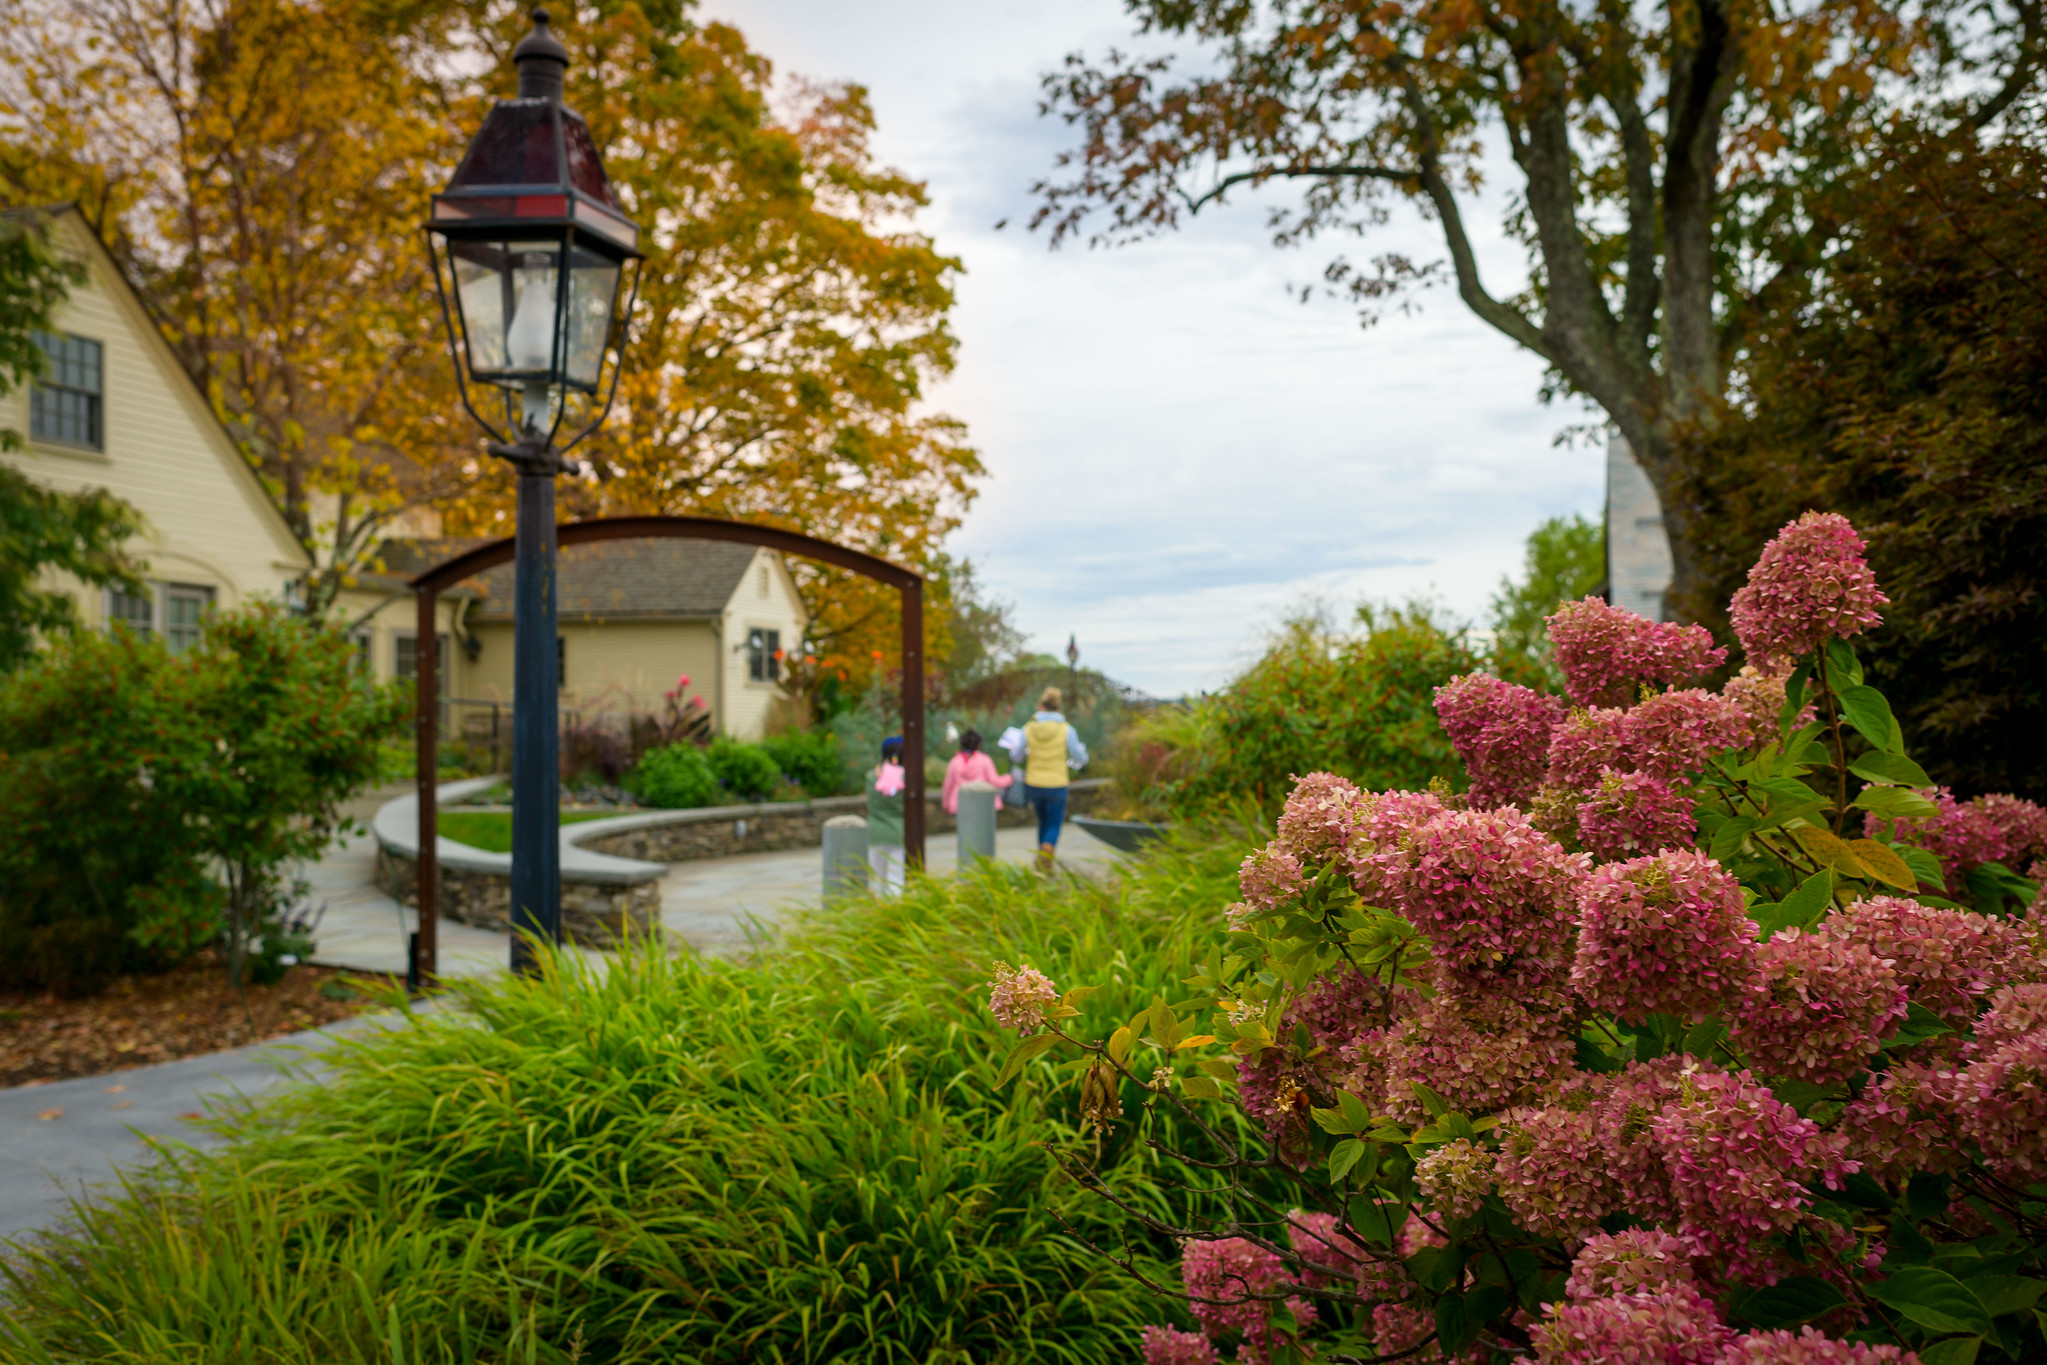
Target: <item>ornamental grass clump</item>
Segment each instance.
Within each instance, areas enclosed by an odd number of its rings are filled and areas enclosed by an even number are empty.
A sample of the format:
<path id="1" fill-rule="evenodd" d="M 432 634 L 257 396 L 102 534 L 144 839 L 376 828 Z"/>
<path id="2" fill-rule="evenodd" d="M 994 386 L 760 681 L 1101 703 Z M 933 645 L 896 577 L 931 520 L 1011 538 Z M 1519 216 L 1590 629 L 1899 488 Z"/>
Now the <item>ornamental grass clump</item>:
<path id="1" fill-rule="evenodd" d="M 2047 810 L 2006 795 L 1961 801 L 1930 783 L 1848 640 L 1876 623 L 1885 600 L 1845 519 L 1808 514 L 1772 542 L 1733 608 L 1747 663 L 1719 692 L 1695 684 L 1724 658 L 1698 629 L 1648 622 L 1593 598 L 1559 608 L 1550 629 L 1571 704 L 1483 676 L 1454 679 L 1437 694 L 1444 729 L 1472 774 L 1469 791 L 1372 792 L 1322 773 L 1299 778 L 1274 841 L 1242 860 L 1236 901 L 1214 907 L 1229 937 L 1134 1015 L 1109 1017 L 1045 983 L 1035 1030 L 1010 1061 L 1023 1074 L 1061 1062 L 1100 1093 L 1104 1067 L 1120 1078 L 1133 1135 L 1169 1158 L 1143 1203 L 1108 1195 L 1182 1250 L 1179 1313 L 1126 1343 L 1150 1365 L 1235 1358 L 1242 1365 L 1457 1360 L 1711 1365 L 1894 1361 L 1944 1365 L 2047 1358 L 2047 922 L 2034 917 L 2038 884 L 2013 869 L 2047 856 Z M 1100 1188 L 1099 1138 L 1046 1146 L 1080 1188 Z"/>
<path id="2" fill-rule="evenodd" d="M 961 1045 L 978 1026 L 991 957 L 1037 964 L 1016 974 L 1017 1026 L 1040 1015 L 1044 977 L 1121 975 L 1096 1001 L 1121 1013 L 1174 986 L 1168 964 L 1224 940 L 1211 906 L 1228 891 L 1238 851 L 1213 829 L 1155 848 L 1114 883 L 1040 878 L 1019 867 L 987 867 L 970 878 L 914 879 L 900 899 L 852 902 L 798 921 L 751 962 L 633 949 L 598 967 L 551 956 L 545 976 L 452 985 L 444 1008 L 406 1015 L 390 1031 L 347 1037 L 321 1056 L 324 1081 L 223 1116 L 226 1145 L 204 1153 L 177 1151 L 161 1176 L 78 1213 L 75 1228 L 0 1254 L 0 1361 L 208 1365 L 562 1365 L 569 1360 L 702 1365 L 892 1365 L 971 1361 L 1091 1365 L 1114 1357 L 1156 1315 L 1149 1291 L 1090 1256 L 1081 1239 L 1130 1246 L 1148 1275 L 1170 1274 L 1170 1247 L 1116 1208 L 1045 1174 L 1040 1142 L 1078 1137 L 1061 1110 L 995 1089 L 1000 1059 Z M 1106 1191 L 1143 1207 L 1157 1155 L 1115 1134 L 1100 1148 Z"/>

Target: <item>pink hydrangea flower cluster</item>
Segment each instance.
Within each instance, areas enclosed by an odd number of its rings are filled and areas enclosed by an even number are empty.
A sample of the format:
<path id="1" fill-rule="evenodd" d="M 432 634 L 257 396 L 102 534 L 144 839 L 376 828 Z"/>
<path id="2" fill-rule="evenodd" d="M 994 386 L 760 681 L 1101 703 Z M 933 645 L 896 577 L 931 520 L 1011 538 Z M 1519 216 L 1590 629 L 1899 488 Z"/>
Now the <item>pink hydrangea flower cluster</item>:
<path id="1" fill-rule="evenodd" d="M 1995 1048 L 2047 1027 L 2047 983 L 2028 981 L 2005 986 L 1995 992 L 1990 1009 L 1977 1021 L 1973 1045 L 1979 1051 Z"/>
<path id="2" fill-rule="evenodd" d="M 1347 779 L 1324 771 L 1297 778 L 1284 806 L 1277 825 L 1276 846 L 1297 859 L 1311 859 L 1319 862 L 1341 854 L 1348 842 L 1352 830 L 1362 815 L 1359 789 Z"/>
<path id="3" fill-rule="evenodd" d="M 1911 1059 L 1897 1062 L 1844 1111 L 1841 1123 L 1850 1154 L 1883 1176 L 1900 1179 L 1915 1171 L 1955 1170 L 1966 1158 L 1965 1144 L 1974 1143 L 1995 1173 L 2018 1184 L 2032 1183 L 2047 1174 L 2047 983 L 2027 982 L 2000 988 L 1963 1048 L 1960 1070 L 1952 1061 Z"/>
<path id="4" fill-rule="evenodd" d="M 1745 746 L 1749 741 L 1750 721 L 1737 703 L 1719 695 L 1697 688 L 1664 692 L 1645 699 L 1626 713 L 1625 741 L 1633 769 L 1671 780 L 1703 771 L 1711 757 L 1727 749 Z"/>
<path id="5" fill-rule="evenodd" d="M 1985 863 L 2004 860 L 2008 851 L 2004 832 L 1978 802 L 1958 802 L 1948 788 L 1940 787 L 1921 791 L 1938 808 L 1932 817 L 1891 819 L 1865 814 L 1865 830 L 1871 837 L 1888 838 L 1924 849 L 1940 861 L 1949 890 L 1957 890 L 1966 871 Z"/>
<path id="6" fill-rule="evenodd" d="M 1977 1001 L 2001 983 L 2016 946 L 2005 922 L 1971 912 L 1940 909 L 1898 896 L 1880 896 L 1856 902 L 1828 921 L 1827 929 L 1890 963 L 1912 1000 L 1939 1015 L 1954 1028 L 1966 1028 L 1975 1020 Z"/>
<path id="7" fill-rule="evenodd" d="M 1642 772 L 1671 782 L 1702 771 L 1713 754 L 1748 743 L 1749 720 L 1736 703 L 1700 688 L 1655 694 L 1628 711 L 1603 707 L 1574 712 L 1554 731 L 1545 780 L 1548 785 L 1584 790 L 1596 785 L 1604 771 Z"/>
<path id="8" fill-rule="evenodd" d="M 1181 1331 L 1163 1326 L 1147 1326 L 1141 1332 L 1141 1346 L 1145 1365 L 1217 1365 L 1219 1358 L 1212 1342 L 1202 1333 Z"/>
<path id="9" fill-rule="evenodd" d="M 1426 1108 L 1414 1087 L 1417 1083 L 1429 1087 L 1462 1112 L 1485 1113 L 1528 1100 L 1548 1082 L 1570 1071 L 1575 1045 L 1551 1020 L 1533 1015 L 1504 991 L 1481 1003 L 1440 998 L 1425 1002 L 1411 1017 L 1391 1030 L 1380 1049 L 1379 1061 L 1385 1078 L 1382 1096 L 1386 1112 L 1406 1123 L 1420 1123 L 1426 1118 Z"/>
<path id="10" fill-rule="evenodd" d="M 1651 1120 L 1650 1133 L 1664 1160 L 1680 1215 L 1679 1234 L 1695 1256 L 1712 1258 L 1726 1266 L 1729 1277 L 1773 1284 L 1778 1272 L 1766 1240 L 1800 1223 L 1811 1200 L 1805 1187 L 1811 1171 L 1833 1189 L 1855 1166 L 1841 1154 L 1840 1144 L 1744 1073 L 1702 1067 L 1684 1074 L 1679 1102 L 1665 1107 Z"/>
<path id="11" fill-rule="evenodd" d="M 1624 1208 L 1649 1224 L 1674 1221 L 1678 1211 L 1660 1153 L 1648 1139 L 1652 1119 L 1679 1092 L 1680 1060 L 1667 1057 L 1646 1064 L 1632 1063 L 1618 1076 L 1575 1075 L 1564 1080 L 1545 1105 L 1520 1108 L 1504 1116 L 1495 1172 L 1496 1188 L 1521 1225 L 1541 1235 L 1580 1239 L 1592 1235 L 1601 1219 Z"/>
<path id="12" fill-rule="evenodd" d="M 1796 1334 L 1782 1329 L 1745 1334 L 1727 1345 L 1716 1365 L 1885 1365 L 1893 1361 L 1901 1365 L 1918 1365 L 1919 1356 L 1896 1345 L 1857 1343 L 1828 1339 L 1811 1326 L 1805 1326 Z"/>
<path id="13" fill-rule="evenodd" d="M 2002 793 L 1980 796 L 1974 803 L 2002 837 L 2002 854 L 1999 860 L 2015 868 L 2028 866 L 2047 853 L 2047 809 L 2033 802 Z"/>
<path id="14" fill-rule="evenodd" d="M 1258 911 L 1266 911 L 1279 907 L 1298 895 L 1307 882 L 1304 870 L 1296 855 L 1283 849 L 1276 842 L 1255 850 L 1244 858 L 1239 871 L 1239 888 L 1247 905 Z"/>
<path id="15" fill-rule="evenodd" d="M 1743 1056 L 1762 1074 L 1828 1083 L 1862 1070 L 1890 1028 L 1906 1014 L 1906 991 L 1891 965 L 1851 938 L 1825 926 L 1819 932 L 1782 931 L 1756 951 L 1758 973 L 1755 988 L 1742 999 L 1729 1021 L 1731 1037 Z"/>
<path id="16" fill-rule="evenodd" d="M 1739 882 L 1710 858 L 1687 848 L 1598 867 L 1578 890 L 1578 948 L 1570 982 L 1590 1006 L 1633 1024 L 1654 1013 L 1697 1019 L 1716 1012 L 1748 990 L 1756 974 L 1753 922 L 1748 919 Z"/>
<path id="17" fill-rule="evenodd" d="M 1758 745 L 1776 738 L 1779 733 L 1779 720 L 1787 695 L 1787 688 L 1792 669 L 1788 664 L 1765 670 L 1752 663 L 1744 665 L 1736 676 L 1729 679 L 1720 695 L 1740 709 L 1750 725 L 1746 744 Z M 1816 714 L 1814 705 L 1809 701 L 1794 718 L 1791 728 L 1795 730 L 1811 722 Z"/>
<path id="18" fill-rule="evenodd" d="M 1411 832 L 1403 843 L 1404 860 L 1391 885 L 1396 907 L 1428 939 L 1437 960 L 1454 968 L 1487 968 L 1519 954 L 1552 955 L 1569 934 L 1575 888 L 1589 867 L 1583 856 L 1568 854 L 1553 840 L 1533 828 L 1521 811 L 1506 808 L 1492 811 L 1448 811 Z"/>
<path id="19" fill-rule="evenodd" d="M 1565 1288 L 1567 1299 L 1586 1300 L 1626 1294 L 1674 1292 L 1697 1288 L 1685 1242 L 1672 1234 L 1651 1227 L 1610 1234 L 1602 1232 L 1587 1239 L 1573 1260 Z"/>
<path id="20" fill-rule="evenodd" d="M 1962 1133 L 1978 1145 L 1992 1170 L 2014 1184 L 2025 1185 L 2047 1178 L 2047 1028 L 2037 1028 L 2017 1036 L 1994 1037 L 1988 1045 L 1978 1039 L 1979 1055 L 1952 1084 Z"/>
<path id="21" fill-rule="evenodd" d="M 1849 638 L 1881 623 L 1879 608 L 1888 603 L 1866 561 L 1864 543 L 1846 517 L 1810 511 L 1777 533 L 1730 601 L 1730 619 L 1746 656 L 1759 665 L 1802 658 L 1831 638 Z"/>
<path id="22" fill-rule="evenodd" d="M 1875 1175 L 1901 1180 L 1917 1170 L 1937 1174 L 1954 1170 L 1965 1160 L 1953 1107 L 1954 1073 L 1915 1061 L 1895 1062 L 1843 1111 L 1839 1126 L 1849 1156 Z"/>
<path id="23" fill-rule="evenodd" d="M 1713 1302 L 1691 1288 L 1617 1296 L 1545 1305 L 1545 1320 L 1535 1329 L 1536 1358 L 1551 1365 L 1615 1365 L 1619 1362 L 1665 1365 L 1716 1365 L 1734 1334 L 1724 1325 Z"/>
<path id="24" fill-rule="evenodd" d="M 1591 595 L 1579 601 L 1563 603 L 1548 620 L 1548 634 L 1570 698 L 1580 706 L 1627 706 L 1634 702 L 1643 686 L 1672 686 L 1698 676 L 1725 662 L 1726 651 L 1713 645 L 1710 633 L 1703 627 L 1654 622 Z"/>
<path id="25" fill-rule="evenodd" d="M 1035 1033 L 1048 1019 L 1059 998 L 1056 986 L 1041 973 L 1026 964 L 1015 969 L 1000 961 L 993 964 L 994 979 L 988 983 L 991 988 L 989 1009 L 999 1023 L 1025 1036 Z"/>
<path id="26" fill-rule="evenodd" d="M 1407 862 L 1407 834 L 1445 812 L 1444 803 L 1433 793 L 1394 790 L 1362 798 L 1360 818 L 1343 856 L 1354 888 L 1368 905 L 1391 906 L 1394 884 Z"/>
<path id="27" fill-rule="evenodd" d="M 1471 779 L 1469 799 L 1474 807 L 1487 808 L 1527 801 L 1544 779 L 1552 733 L 1564 715 L 1563 701 L 1481 672 L 1457 677 L 1435 691 L 1435 708 L 1443 729 L 1464 762 Z"/>
<path id="28" fill-rule="evenodd" d="M 1554 732 L 1545 779 L 1546 786 L 1580 792 L 1595 785 L 1604 771 L 1635 771 L 1626 728 L 1626 712 L 1618 708 L 1574 709 Z"/>
<path id="29" fill-rule="evenodd" d="M 1414 1180 L 1424 1194 L 1428 1196 L 1439 1219 L 1461 1220 L 1475 1215 L 1493 1186 L 1495 1158 L 1492 1152 L 1466 1139 L 1459 1139 L 1430 1150 L 1416 1165 Z"/>
<path id="30" fill-rule="evenodd" d="M 1182 1255 L 1182 1278 L 1190 1298 L 1190 1311 L 1210 1338 L 1241 1333 L 1240 1360 L 1256 1362 L 1265 1360 L 1276 1340 L 1269 1318 L 1277 1296 L 1296 1283 L 1286 1266 L 1274 1254 L 1243 1238 L 1187 1242 Z M 1307 1326 L 1317 1318 L 1313 1303 L 1292 1295 L 1283 1301 L 1300 1325 Z"/>
<path id="31" fill-rule="evenodd" d="M 1688 792 L 1662 779 L 1642 773 L 1620 773 L 1608 768 L 1603 772 L 1596 789 L 1577 807 L 1577 831 L 1580 844 L 1596 858 L 1615 860 L 1691 844 L 1696 832 L 1693 802 Z"/>

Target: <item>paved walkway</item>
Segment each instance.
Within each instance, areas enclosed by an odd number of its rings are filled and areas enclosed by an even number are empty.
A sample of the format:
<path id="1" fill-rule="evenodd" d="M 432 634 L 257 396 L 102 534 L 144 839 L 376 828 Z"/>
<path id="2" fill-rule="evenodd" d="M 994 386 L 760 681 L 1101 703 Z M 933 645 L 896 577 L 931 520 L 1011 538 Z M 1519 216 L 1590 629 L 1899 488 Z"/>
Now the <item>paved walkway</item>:
<path id="1" fill-rule="evenodd" d="M 674 863 L 659 883 L 664 929 L 702 952 L 728 953 L 745 948 L 749 923 L 772 929 L 790 908 L 815 906 L 821 898 L 822 850 L 804 849 Z M 308 873 L 312 901 L 328 906 L 316 933 L 318 963 L 366 971 L 404 973 L 406 935 L 417 925 L 416 913 L 371 886 L 375 857 L 374 837 L 366 834 L 347 839 Z M 509 957 L 509 935 L 464 925 L 443 917 L 439 925 L 440 970 L 443 976 L 477 976 L 503 969 Z M 1070 824 L 1061 834 L 1060 866 L 1072 870 L 1097 873 L 1112 865 L 1118 854 Z M 1005 861 L 1025 863 L 1035 855 L 1034 830 L 1022 827 L 998 830 L 997 853 Z M 951 833 L 930 840 L 930 872 L 947 875 L 957 868 L 957 840 Z"/>
<path id="2" fill-rule="evenodd" d="M 89 1078 L 0 1090 L 0 1241 L 31 1229 L 53 1225 L 68 1213 L 70 1197 L 110 1180 L 116 1167 L 135 1166 L 151 1158 L 145 1137 L 208 1146 L 219 1139 L 191 1121 L 212 1101 L 259 1095 L 291 1080 L 277 1065 L 296 1062 L 341 1034 L 383 1024 L 388 1016 L 368 1016 L 247 1047 Z"/>

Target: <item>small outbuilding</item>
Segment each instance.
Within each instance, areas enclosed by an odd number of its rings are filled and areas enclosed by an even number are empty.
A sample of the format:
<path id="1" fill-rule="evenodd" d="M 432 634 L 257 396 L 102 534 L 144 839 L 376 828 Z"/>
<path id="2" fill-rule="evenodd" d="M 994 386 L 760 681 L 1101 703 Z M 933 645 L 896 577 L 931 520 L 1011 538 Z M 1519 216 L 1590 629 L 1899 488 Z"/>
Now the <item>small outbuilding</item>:
<path id="1" fill-rule="evenodd" d="M 602 542 L 563 548 L 556 564 L 562 706 L 586 715 L 660 712 L 680 676 L 690 676 L 685 696 L 701 696 L 717 731 L 752 740 L 766 733 L 775 701 L 786 696 L 787 660 L 800 652 L 809 617 L 785 561 L 774 551 L 724 542 L 664 539 Z M 512 697 L 514 567 L 508 563 L 479 576 L 482 595 L 463 616 L 466 684 L 475 696 Z"/>

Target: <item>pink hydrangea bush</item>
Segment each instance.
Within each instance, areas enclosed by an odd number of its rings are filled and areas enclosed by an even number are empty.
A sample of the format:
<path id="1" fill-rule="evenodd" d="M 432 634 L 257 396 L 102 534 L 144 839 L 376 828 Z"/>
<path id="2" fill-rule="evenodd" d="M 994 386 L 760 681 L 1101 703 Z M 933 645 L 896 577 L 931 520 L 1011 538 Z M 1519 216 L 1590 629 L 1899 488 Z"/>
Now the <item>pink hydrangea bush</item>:
<path id="1" fill-rule="evenodd" d="M 1644 687 L 1663 687 L 1691 680 L 1721 665 L 1727 652 L 1713 645 L 1710 633 L 1702 627 L 1654 622 L 1594 597 L 1562 604 L 1548 620 L 1549 637 L 1571 701 L 1580 706 L 1625 706 L 1633 702 Z"/>
<path id="2" fill-rule="evenodd" d="M 1204 1144 L 1159 1148 L 1192 1173 L 1140 1207 L 1185 1193 L 1185 1225 L 1152 1224 L 1177 1240 L 1193 1333 L 1151 1328 L 1140 1347 L 1151 1362 L 1358 1360 L 1782 1363 L 2047 1359 L 2047 1333 L 2030 1310 L 2047 1292 L 2047 914 L 2011 867 L 2047 857 L 2047 811 L 2023 799 L 1927 793 L 1931 815 L 1856 820 L 1862 807 L 1910 812 L 1911 798 L 1861 789 L 1922 778 L 1872 716 L 1847 640 L 1877 623 L 1884 599 L 1845 520 L 1807 515 L 1772 542 L 1734 606 L 1748 665 L 1718 693 L 1692 685 L 1723 660 L 1702 631 L 1649 622 L 1591 599 L 1561 607 L 1550 626 L 1572 705 L 1475 673 L 1439 689 L 1437 714 L 1472 776 L 1468 794 L 1364 791 L 1329 773 L 1299 778 L 1272 841 L 1245 858 L 1226 948 L 1184 978 L 1192 996 L 1215 1002 L 1199 1024 L 1149 1007 L 1108 1042 L 1060 1033 L 1092 1066 L 1140 1045 L 1154 1050 L 1119 1065 L 1147 1094 L 1143 1112 L 1201 1118 Z M 1070 1013 L 1029 969 L 997 968 L 997 1020 L 1028 1035 Z"/>

